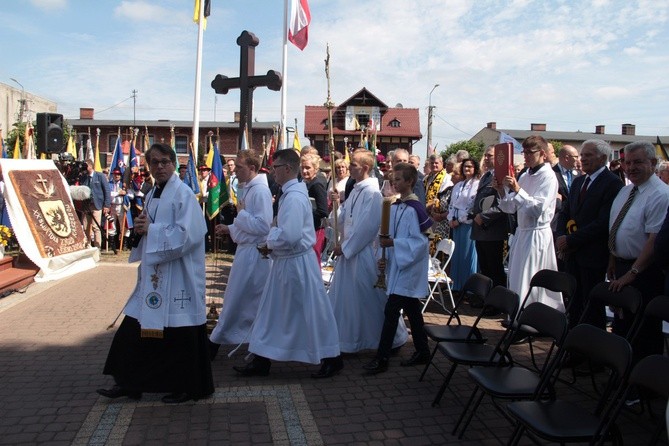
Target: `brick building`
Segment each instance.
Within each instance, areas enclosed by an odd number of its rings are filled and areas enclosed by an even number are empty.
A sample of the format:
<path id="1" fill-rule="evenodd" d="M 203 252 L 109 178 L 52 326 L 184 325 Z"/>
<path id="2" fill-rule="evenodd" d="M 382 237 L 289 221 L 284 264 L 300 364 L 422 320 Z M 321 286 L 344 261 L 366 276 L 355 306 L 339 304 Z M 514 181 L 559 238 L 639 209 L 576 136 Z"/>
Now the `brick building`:
<path id="1" fill-rule="evenodd" d="M 130 128 L 138 128 L 136 144 L 137 151 L 141 154 L 148 148 L 144 146 L 144 135 L 148 132 L 149 140 L 149 145 L 158 142 L 170 144 L 171 138 L 171 129 L 174 128 L 177 155 L 181 164 L 188 161 L 188 148 L 192 139 L 192 121 L 154 120 L 94 120 L 94 110 L 90 108 L 80 108 L 80 119 L 66 121 L 77 134 L 77 147 L 91 136 L 93 147 L 95 147 L 97 129 L 100 130 L 99 146 L 100 150 L 100 160 L 103 168 L 110 164 L 118 133 L 120 128 L 123 151 L 126 156 L 129 152 L 130 144 L 133 133 Z M 210 140 L 217 143 L 223 156 L 236 155 L 239 144 L 239 124 L 237 118 L 235 122 L 200 121 L 198 144 L 199 148 L 198 153 L 201 161 L 208 150 Z M 251 147 L 259 152 L 263 151 L 263 140 L 268 142 L 279 122 L 254 122 L 252 128 Z"/>

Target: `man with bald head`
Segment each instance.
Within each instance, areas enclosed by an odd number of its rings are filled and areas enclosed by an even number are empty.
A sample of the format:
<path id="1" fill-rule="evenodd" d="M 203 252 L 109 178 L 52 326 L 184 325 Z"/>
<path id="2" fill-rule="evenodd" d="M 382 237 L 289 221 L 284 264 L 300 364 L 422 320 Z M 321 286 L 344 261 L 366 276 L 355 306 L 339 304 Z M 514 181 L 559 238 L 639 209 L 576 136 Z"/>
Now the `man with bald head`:
<path id="1" fill-rule="evenodd" d="M 401 148 L 396 148 L 392 153 L 391 163 L 393 166 L 399 163 L 410 163 L 410 156 L 409 152 L 405 149 Z M 425 203 L 425 187 L 422 180 L 420 173 L 419 178 L 413 188 L 413 192 L 418 198 L 421 203 Z"/>
<path id="2" fill-rule="evenodd" d="M 578 323 L 584 309 L 589 293 L 596 284 L 604 280 L 609 256 L 607 243 L 609 218 L 611 206 L 618 192 L 623 186 L 622 181 L 605 166 L 612 151 L 608 143 L 602 140 L 594 139 L 585 141 L 581 147 L 581 158 L 584 175 L 574 180 L 567 201 L 559 213 L 556 232 L 556 249 L 565 262 L 565 270 L 576 278 L 577 288 L 569 308 L 569 322 L 572 327 Z M 606 320 L 603 308 L 593 308 L 585 321 L 600 328 L 605 329 Z"/>

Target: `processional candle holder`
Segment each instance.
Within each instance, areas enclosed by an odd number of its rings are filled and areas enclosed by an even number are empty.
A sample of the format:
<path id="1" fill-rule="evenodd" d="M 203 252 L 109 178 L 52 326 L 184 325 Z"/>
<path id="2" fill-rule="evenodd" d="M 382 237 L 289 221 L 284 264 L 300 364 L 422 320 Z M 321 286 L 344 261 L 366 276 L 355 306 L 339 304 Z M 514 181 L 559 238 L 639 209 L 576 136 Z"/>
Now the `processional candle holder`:
<path id="1" fill-rule="evenodd" d="M 390 215 L 390 209 L 393 201 L 392 198 L 384 198 L 382 206 L 381 222 L 379 234 L 380 239 L 386 238 L 390 237 L 389 229 Z M 379 273 L 374 287 L 385 290 L 387 288 L 385 275 L 386 253 L 386 248 L 382 247 L 381 261 L 384 266 L 383 268 L 379 268 Z"/>

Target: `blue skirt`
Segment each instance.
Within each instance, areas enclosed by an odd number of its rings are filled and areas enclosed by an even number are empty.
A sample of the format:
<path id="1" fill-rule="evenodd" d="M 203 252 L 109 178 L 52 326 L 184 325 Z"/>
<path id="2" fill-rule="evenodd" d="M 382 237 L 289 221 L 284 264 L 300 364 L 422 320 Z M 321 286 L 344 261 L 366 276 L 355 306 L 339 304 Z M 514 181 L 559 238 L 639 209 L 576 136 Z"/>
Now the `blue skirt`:
<path id="1" fill-rule="evenodd" d="M 453 281 L 453 285 L 452 289 L 456 291 L 460 291 L 465 282 L 470 276 L 478 271 L 478 261 L 474 242 L 470 237 L 472 228 L 471 224 L 462 224 L 451 230 L 452 238 L 455 244 L 455 249 L 450 266 L 450 276 Z"/>

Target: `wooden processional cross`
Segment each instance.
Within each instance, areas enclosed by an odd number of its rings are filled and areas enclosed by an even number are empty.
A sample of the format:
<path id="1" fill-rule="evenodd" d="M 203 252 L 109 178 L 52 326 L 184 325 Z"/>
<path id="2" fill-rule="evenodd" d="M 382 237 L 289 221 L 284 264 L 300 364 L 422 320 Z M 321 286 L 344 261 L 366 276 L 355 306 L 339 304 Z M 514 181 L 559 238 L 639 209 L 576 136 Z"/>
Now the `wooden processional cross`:
<path id="1" fill-rule="evenodd" d="M 237 39 L 237 43 L 240 47 L 240 75 L 236 78 L 232 78 L 219 74 L 215 78 L 210 84 L 217 94 L 227 94 L 230 88 L 240 88 L 239 150 L 241 149 L 244 132 L 245 127 L 248 132 L 249 148 L 252 148 L 252 114 L 253 92 L 256 87 L 266 87 L 273 91 L 280 91 L 282 84 L 282 80 L 281 73 L 270 69 L 265 76 L 255 76 L 255 48 L 259 43 L 259 39 L 252 33 L 245 30 L 241 34 Z"/>

